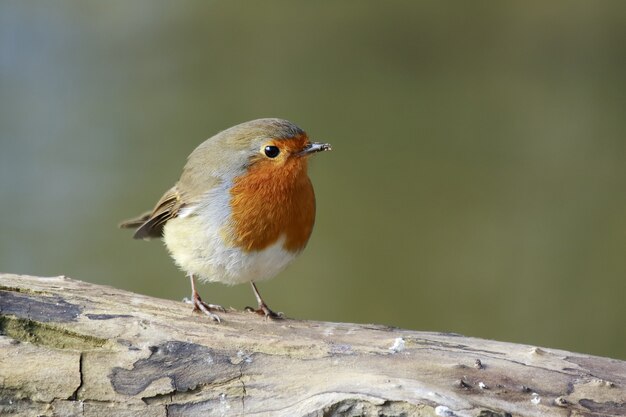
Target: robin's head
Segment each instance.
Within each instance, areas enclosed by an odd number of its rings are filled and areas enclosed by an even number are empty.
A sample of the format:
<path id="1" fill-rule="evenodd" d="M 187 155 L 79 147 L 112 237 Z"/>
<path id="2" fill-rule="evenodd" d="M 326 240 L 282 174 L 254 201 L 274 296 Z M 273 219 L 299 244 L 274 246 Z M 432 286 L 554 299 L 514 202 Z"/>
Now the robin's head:
<path id="1" fill-rule="evenodd" d="M 253 171 L 258 175 L 267 176 L 283 176 L 306 175 L 307 157 L 314 153 L 331 149 L 330 144 L 311 142 L 305 132 L 290 122 L 279 119 L 260 119 L 240 125 L 247 132 L 253 132 L 253 136 L 243 140 L 249 140 L 249 158 L 247 162 L 248 170 Z M 234 141 L 242 138 L 238 135 L 233 137 Z"/>
<path id="2" fill-rule="evenodd" d="M 252 168 L 257 174 L 274 175 L 289 175 L 306 173 L 306 161 L 308 156 L 314 153 L 331 149 L 330 144 L 311 142 L 305 132 L 294 124 L 286 120 L 274 118 L 265 118 L 242 123 L 221 132 L 203 143 L 191 154 L 186 168 L 189 174 L 201 170 L 213 176 L 227 180 L 231 180 L 249 172 Z"/>

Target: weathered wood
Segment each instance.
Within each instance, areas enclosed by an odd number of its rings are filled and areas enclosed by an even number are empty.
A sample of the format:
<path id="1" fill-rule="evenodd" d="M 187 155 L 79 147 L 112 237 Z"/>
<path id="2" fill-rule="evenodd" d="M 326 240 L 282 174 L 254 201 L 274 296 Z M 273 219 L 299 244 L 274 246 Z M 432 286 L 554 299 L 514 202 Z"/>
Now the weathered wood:
<path id="1" fill-rule="evenodd" d="M 416 332 L 380 326 L 293 320 L 267 321 L 254 314 L 231 311 L 223 314 L 221 325 L 191 311 L 188 304 L 158 299 L 60 277 L 48 278 L 0 274 L 0 415 L 37 416 L 325 416 L 626 416 L 626 362 L 557 350 L 471 338 L 450 334 Z"/>

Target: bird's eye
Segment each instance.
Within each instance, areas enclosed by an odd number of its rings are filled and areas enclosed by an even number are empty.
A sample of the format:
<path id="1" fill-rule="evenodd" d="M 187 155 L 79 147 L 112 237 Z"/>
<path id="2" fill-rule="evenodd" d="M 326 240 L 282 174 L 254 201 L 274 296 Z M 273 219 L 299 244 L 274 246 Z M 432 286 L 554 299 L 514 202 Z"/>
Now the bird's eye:
<path id="1" fill-rule="evenodd" d="M 264 152 L 266 156 L 270 158 L 274 158 L 278 156 L 280 152 L 280 149 L 276 146 L 267 146 L 264 148 Z"/>

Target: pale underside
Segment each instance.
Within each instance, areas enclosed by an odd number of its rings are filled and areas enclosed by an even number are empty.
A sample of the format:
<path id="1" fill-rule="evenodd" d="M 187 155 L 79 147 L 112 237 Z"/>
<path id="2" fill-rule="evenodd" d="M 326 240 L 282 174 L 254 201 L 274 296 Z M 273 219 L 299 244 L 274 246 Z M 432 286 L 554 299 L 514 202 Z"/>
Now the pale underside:
<path id="1" fill-rule="evenodd" d="M 298 253 L 286 250 L 283 246 L 285 238 L 281 237 L 273 244 L 262 250 L 256 251 L 246 251 L 234 245 L 232 237 L 232 226 L 229 221 L 231 216 L 229 187 L 228 182 L 212 189 L 203 201 L 207 202 L 183 209 L 178 217 L 168 220 L 163 229 L 163 240 L 168 250 L 178 266 L 188 274 L 192 274 L 205 282 L 219 282 L 231 285 L 264 280 L 275 276 L 294 260 Z"/>

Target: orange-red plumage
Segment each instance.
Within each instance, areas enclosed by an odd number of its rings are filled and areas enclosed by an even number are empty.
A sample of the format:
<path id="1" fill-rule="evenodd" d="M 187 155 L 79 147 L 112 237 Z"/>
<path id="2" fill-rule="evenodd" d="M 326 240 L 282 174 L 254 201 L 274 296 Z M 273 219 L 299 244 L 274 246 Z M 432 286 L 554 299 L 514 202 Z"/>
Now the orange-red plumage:
<path id="1" fill-rule="evenodd" d="M 235 245 L 247 251 L 257 251 L 262 250 L 273 244 L 284 235 L 285 240 L 283 245 L 286 250 L 297 252 L 304 248 L 311 234 L 315 217 L 315 198 L 312 185 L 307 175 L 307 159 L 297 155 L 304 147 L 309 140 L 304 134 L 293 138 L 280 141 L 279 146 L 285 150 L 286 159 L 278 161 L 260 157 L 252 163 L 247 173 L 235 179 L 231 192 L 232 217 L 235 230 Z"/>

